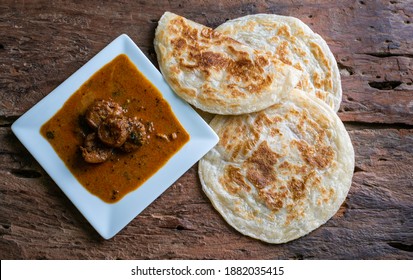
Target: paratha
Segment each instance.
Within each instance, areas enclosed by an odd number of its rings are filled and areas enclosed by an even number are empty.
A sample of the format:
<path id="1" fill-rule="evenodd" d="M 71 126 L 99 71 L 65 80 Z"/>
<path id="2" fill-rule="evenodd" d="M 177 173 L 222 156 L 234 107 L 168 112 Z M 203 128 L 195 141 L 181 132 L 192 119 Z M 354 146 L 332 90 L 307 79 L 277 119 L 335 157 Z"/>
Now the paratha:
<path id="1" fill-rule="evenodd" d="M 319 35 L 315 33 L 304 23 L 300 20 L 294 17 L 285 16 L 270 14 L 254 14 L 227 21 L 215 29 L 215 30 L 235 39 L 254 48 L 270 51 L 286 64 L 291 65 L 304 72 L 297 88 L 301 89 L 311 95 L 316 96 L 325 102 L 337 112 L 340 106 L 342 95 L 341 80 L 337 63 L 332 53 L 325 40 Z"/>
<path id="2" fill-rule="evenodd" d="M 254 49 L 220 33 L 210 28 L 167 11 L 161 18 L 156 29 L 154 44 L 160 69 L 166 80 L 174 91 L 187 102 L 204 111 L 217 114 L 240 114 L 258 111 L 278 102 L 282 93 L 287 93 L 296 86 L 299 81 L 302 72 L 282 62 L 269 52 Z"/>
<path id="3" fill-rule="evenodd" d="M 351 185 L 354 168 L 354 151 L 348 134 L 342 122 L 331 108 L 321 101 L 298 90 L 293 90 L 288 98 L 259 112 L 236 116 L 216 115 L 210 124 L 220 138 L 220 142 L 199 161 L 199 175 L 203 190 L 213 205 L 226 221 L 237 230 L 245 235 L 271 243 L 284 243 L 307 234 L 326 222 L 335 214 L 345 199 Z"/>

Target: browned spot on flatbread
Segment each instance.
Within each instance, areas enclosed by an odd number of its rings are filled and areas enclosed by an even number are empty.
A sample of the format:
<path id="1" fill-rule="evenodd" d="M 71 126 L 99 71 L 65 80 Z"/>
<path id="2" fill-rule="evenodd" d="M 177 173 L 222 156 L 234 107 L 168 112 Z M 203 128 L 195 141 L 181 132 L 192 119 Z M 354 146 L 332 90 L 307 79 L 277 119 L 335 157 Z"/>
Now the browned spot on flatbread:
<path id="1" fill-rule="evenodd" d="M 238 135 L 242 135 L 242 134 L 247 132 L 247 127 L 245 123 L 243 121 L 241 117 L 237 116 L 232 118 L 232 122 L 236 125 L 231 126 L 231 130 L 224 130 L 222 137 L 220 139 L 220 145 L 224 146 L 225 147 L 233 142 L 234 138 Z"/>
<path id="2" fill-rule="evenodd" d="M 284 190 L 277 191 L 273 189 L 261 189 L 257 192 L 259 193 L 259 197 L 264 200 L 265 203 L 268 208 L 275 212 L 281 209 L 284 205 L 284 201 L 287 196 L 287 192 L 288 191 Z"/>
<path id="3" fill-rule="evenodd" d="M 218 69 L 227 67 L 228 62 L 228 58 L 226 58 L 222 55 L 218 53 L 215 53 L 210 51 L 206 51 L 201 53 L 199 59 L 198 57 L 199 65 L 200 67 L 209 68 L 209 67 L 213 67 Z"/>
<path id="4" fill-rule="evenodd" d="M 327 98 L 327 92 L 318 90 L 317 89 L 316 93 L 315 93 L 318 98 L 325 101 Z"/>
<path id="5" fill-rule="evenodd" d="M 262 56 L 258 56 L 258 57 L 256 61 L 257 65 L 263 67 L 264 67 L 270 64 L 269 60 Z"/>
<path id="6" fill-rule="evenodd" d="M 292 199 L 295 200 L 301 199 L 301 198 L 305 197 L 305 183 L 301 180 L 297 179 L 293 177 L 288 183 L 288 188 L 290 191 L 292 195 Z"/>
<path id="7" fill-rule="evenodd" d="M 176 50 L 178 50 L 185 49 L 187 47 L 186 40 L 182 38 L 176 38 L 171 41 L 172 47 L 173 45 Z"/>
<path id="8" fill-rule="evenodd" d="M 290 37 L 291 39 L 291 33 L 289 27 L 286 25 L 281 26 L 278 30 L 277 35 L 279 36 L 283 36 L 289 39 Z"/>
<path id="9" fill-rule="evenodd" d="M 287 213 L 287 217 L 285 222 L 285 226 L 289 224 L 294 220 L 298 219 L 305 216 L 305 212 L 302 206 L 306 198 L 307 190 L 312 189 L 320 189 L 322 193 L 325 190 L 321 184 L 321 178 L 313 169 L 302 176 L 302 180 L 294 177 L 288 182 L 288 188 L 290 192 L 289 196 L 292 200 L 286 207 Z M 327 202 L 324 199 L 323 202 Z M 316 202 L 319 204 L 319 201 Z"/>
<path id="10" fill-rule="evenodd" d="M 242 121 L 242 117 L 233 117 L 232 121 L 236 124 L 230 129 L 226 130 L 222 132 L 219 143 L 219 146 L 228 151 L 230 151 L 230 157 L 226 160 L 230 160 L 235 162 L 243 158 L 249 154 L 256 147 L 259 140 L 260 135 L 259 131 L 254 129 L 254 127 L 247 126 L 245 122 Z M 250 137 L 244 141 L 238 141 L 236 140 L 243 135 L 249 135 Z"/>
<path id="11" fill-rule="evenodd" d="M 299 62 L 296 63 L 292 66 L 299 70 L 303 71 L 304 70 L 302 66 Z"/>
<path id="12" fill-rule="evenodd" d="M 322 196 L 318 197 L 317 202 L 316 202 L 318 206 L 322 206 L 322 205 L 327 203 L 331 200 L 334 200 L 336 196 L 335 191 L 333 188 L 325 189 L 327 188 L 322 188 L 321 191 L 321 195 Z"/>
<path id="13" fill-rule="evenodd" d="M 308 171 L 308 167 L 305 165 L 299 165 L 291 163 L 287 161 L 283 161 L 277 168 L 278 172 L 279 172 L 285 175 L 292 174 L 290 173 L 298 174 L 302 175 L 307 173 Z"/>
<path id="14" fill-rule="evenodd" d="M 316 43 L 314 42 L 310 42 L 311 51 L 314 56 L 317 60 L 321 62 L 322 66 L 328 69 L 330 68 L 330 63 L 328 59 L 326 57 L 323 51 L 320 46 Z"/>
<path id="15" fill-rule="evenodd" d="M 259 113 L 261 114 L 257 114 L 255 119 L 254 122 L 254 130 L 261 131 L 266 127 L 269 127 L 272 123 L 277 121 L 279 118 L 276 120 L 272 120 L 268 115 L 264 113 Z"/>
<path id="16" fill-rule="evenodd" d="M 296 146 L 305 162 L 309 164 L 311 167 L 315 168 L 324 169 L 328 167 L 333 162 L 335 154 L 334 149 L 330 146 L 322 145 L 322 143 L 317 143 L 318 145 L 310 146 L 306 141 L 302 140 L 292 140 L 292 144 Z"/>
<path id="17" fill-rule="evenodd" d="M 292 221 L 297 220 L 301 218 L 305 217 L 305 213 L 302 207 L 302 201 L 299 201 L 299 202 L 295 204 L 291 204 L 287 205 L 286 209 L 288 214 L 286 218 L 285 223 L 286 226 L 290 224 Z"/>
<path id="18" fill-rule="evenodd" d="M 294 45 L 293 48 L 294 52 L 298 54 L 298 55 L 302 57 L 306 57 L 307 56 L 307 52 L 303 49 L 299 47 Z"/>
<path id="19" fill-rule="evenodd" d="M 275 53 L 281 61 L 289 65 L 291 65 L 293 64 L 291 60 L 290 61 L 291 54 L 288 48 L 289 44 L 287 41 L 283 41 L 278 45 Z"/>
<path id="20" fill-rule="evenodd" d="M 189 38 L 194 41 L 198 40 L 198 29 L 193 28 L 186 24 L 182 24 L 183 27 L 182 34 L 184 38 Z"/>
<path id="21" fill-rule="evenodd" d="M 269 134 L 270 134 L 271 137 L 276 137 L 274 136 L 278 135 L 282 136 L 282 133 L 281 133 L 279 128 L 275 127 L 271 127 L 270 130 Z"/>
<path id="22" fill-rule="evenodd" d="M 309 139 L 310 142 L 315 144 L 314 146 L 326 145 L 325 140 L 328 132 L 323 128 L 328 126 L 329 120 L 321 116 L 315 121 L 309 117 L 307 110 L 303 110 L 299 116 L 298 123 L 295 124 L 296 128 L 297 128 L 301 135 L 306 136 L 306 139 Z"/>
<path id="23" fill-rule="evenodd" d="M 247 178 L 256 188 L 260 189 L 271 184 L 275 182 L 277 178 L 275 173 L 274 166 L 278 162 L 279 155 L 273 151 L 271 149 L 268 145 L 267 141 L 263 141 L 253 153 L 250 158 L 248 158 L 246 162 L 247 166 Z"/>
<path id="24" fill-rule="evenodd" d="M 313 74 L 313 78 L 312 76 L 314 85 L 316 88 L 322 88 L 322 79 L 319 73 L 315 72 Z"/>
<path id="25" fill-rule="evenodd" d="M 319 60 L 320 66 L 324 69 L 323 73 L 325 74 L 321 77 L 321 73 L 314 72 L 313 75 L 313 82 L 316 88 L 323 89 L 327 91 L 331 91 L 333 86 L 333 84 L 331 72 L 331 64 L 329 60 L 321 48 L 318 44 L 314 42 L 310 42 L 310 44 L 311 52 L 316 59 L 318 62 Z"/>
<path id="26" fill-rule="evenodd" d="M 227 70 L 229 70 L 231 74 L 236 75 L 242 80 L 244 80 L 248 79 L 248 73 L 258 72 L 258 74 L 260 74 L 264 73 L 264 69 L 261 68 L 256 66 L 253 61 L 249 60 L 251 59 L 245 59 L 243 58 L 233 61 L 234 62 L 230 65 L 230 69 Z"/>
<path id="27" fill-rule="evenodd" d="M 201 30 L 201 36 L 207 39 L 214 39 L 221 38 L 221 34 L 218 32 L 217 32 L 210 28 L 209 28 L 206 27 Z"/>
<path id="28" fill-rule="evenodd" d="M 240 168 L 232 165 L 229 165 L 225 167 L 224 175 L 220 178 L 220 182 L 228 192 L 232 194 L 236 194 L 241 190 L 249 192 L 251 189 L 250 187 L 245 181 Z"/>
<path id="29" fill-rule="evenodd" d="M 234 147 L 233 152 L 231 159 L 235 160 L 238 157 L 242 157 L 248 155 L 250 151 L 254 149 L 257 143 L 258 139 L 249 139 L 245 141 L 240 143 Z"/>

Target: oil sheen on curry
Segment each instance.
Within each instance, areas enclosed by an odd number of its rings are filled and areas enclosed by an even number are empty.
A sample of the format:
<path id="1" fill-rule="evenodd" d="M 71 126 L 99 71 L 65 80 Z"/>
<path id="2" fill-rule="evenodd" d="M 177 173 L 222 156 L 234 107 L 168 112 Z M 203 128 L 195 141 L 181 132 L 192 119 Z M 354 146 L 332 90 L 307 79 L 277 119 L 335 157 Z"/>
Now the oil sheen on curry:
<path id="1" fill-rule="evenodd" d="M 111 203 L 117 202 L 128 193 L 136 189 L 155 173 L 189 140 L 189 136 L 173 113 L 169 105 L 155 86 L 139 71 L 126 55 L 121 54 L 107 64 L 97 72 L 77 90 L 56 114 L 46 123 L 41 127 L 41 133 L 50 143 L 71 172 L 86 189 L 106 202 Z"/>

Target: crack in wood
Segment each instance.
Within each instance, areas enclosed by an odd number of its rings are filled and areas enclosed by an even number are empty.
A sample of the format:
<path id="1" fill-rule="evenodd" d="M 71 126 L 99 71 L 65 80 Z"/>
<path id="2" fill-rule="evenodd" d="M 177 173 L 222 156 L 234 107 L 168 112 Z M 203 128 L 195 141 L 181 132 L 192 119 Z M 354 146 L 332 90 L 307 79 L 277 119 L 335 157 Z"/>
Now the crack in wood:
<path id="1" fill-rule="evenodd" d="M 400 81 L 384 81 L 380 82 L 376 81 L 370 81 L 372 82 L 368 82 L 369 86 L 373 88 L 375 88 L 381 90 L 391 90 L 396 88 L 402 84 L 402 82 Z"/>
<path id="2" fill-rule="evenodd" d="M 15 121 L 21 116 L 10 116 L 0 115 L 0 127 L 10 127 L 14 121 Z"/>
<path id="3" fill-rule="evenodd" d="M 289 259 L 296 260 L 302 260 L 309 259 L 313 259 L 316 257 L 312 255 L 306 255 L 306 256 L 302 254 L 298 254 L 294 256 Z"/>
<path id="4" fill-rule="evenodd" d="M 354 171 L 354 173 L 360 172 L 364 172 L 366 171 L 358 166 L 355 166 Z"/>
<path id="5" fill-rule="evenodd" d="M 387 244 L 392 247 L 397 249 L 409 252 L 413 252 L 413 245 L 410 245 L 399 242 L 388 242 Z"/>
<path id="6" fill-rule="evenodd" d="M 10 173 L 17 177 L 22 178 L 28 178 L 30 179 L 34 178 L 38 178 L 42 177 L 42 174 L 39 172 L 35 170 L 25 169 L 12 169 L 11 168 Z"/>
<path id="7" fill-rule="evenodd" d="M 347 75 L 353 75 L 355 72 L 353 68 L 354 67 L 347 66 L 340 62 L 337 62 L 338 68 L 343 71 L 345 71 L 349 74 Z"/>
<path id="8" fill-rule="evenodd" d="M 9 230 L 11 227 L 11 223 L 7 222 L 3 223 L 1 223 L 1 227 L 6 230 Z"/>
<path id="9" fill-rule="evenodd" d="M 413 125 L 409 124 L 401 123 L 380 123 L 370 122 L 372 123 L 367 122 L 351 121 L 345 121 L 344 123 L 346 127 L 350 129 L 351 130 L 360 130 L 369 129 L 373 130 L 388 129 L 396 129 L 401 130 L 403 129 L 408 130 L 413 129 Z"/>
<path id="10" fill-rule="evenodd" d="M 402 57 L 413 58 L 413 54 L 407 53 L 399 53 L 381 52 L 367 52 L 363 53 L 356 53 L 358 54 L 371 56 L 380 58 L 395 57 Z"/>
<path id="11" fill-rule="evenodd" d="M 193 231 L 194 229 L 189 228 L 179 224 L 180 225 L 172 226 L 160 226 L 159 228 L 167 229 L 171 230 L 184 231 L 188 230 L 189 231 Z"/>
<path id="12" fill-rule="evenodd" d="M 181 225 L 177 225 L 175 229 L 179 231 L 183 230 L 187 230 L 187 228 L 185 228 L 185 227 Z"/>

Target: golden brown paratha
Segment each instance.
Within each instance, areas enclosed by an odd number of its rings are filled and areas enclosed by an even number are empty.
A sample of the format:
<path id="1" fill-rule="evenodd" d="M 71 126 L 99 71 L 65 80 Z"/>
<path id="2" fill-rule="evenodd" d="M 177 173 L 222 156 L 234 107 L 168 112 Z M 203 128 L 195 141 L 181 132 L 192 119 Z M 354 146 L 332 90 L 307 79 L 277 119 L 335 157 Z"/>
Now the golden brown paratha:
<path id="1" fill-rule="evenodd" d="M 239 114 L 253 112 L 263 109 L 277 102 L 282 94 L 286 94 L 295 87 L 299 80 L 301 71 L 282 62 L 269 52 L 254 49 L 233 39 L 200 24 L 194 22 L 167 11 L 161 18 L 156 30 L 154 44 L 160 69 L 168 83 L 177 94 L 191 104 L 200 109 L 211 113 L 222 114 Z"/>
<path id="2" fill-rule="evenodd" d="M 254 14 L 227 21 L 215 29 L 215 30 L 254 48 L 268 51 L 272 53 L 286 64 L 291 65 L 304 72 L 297 88 L 301 89 L 311 95 L 315 95 L 325 102 L 337 112 L 340 106 L 342 95 L 341 81 L 337 63 L 325 40 L 320 36 L 312 31 L 307 25 L 297 18 L 271 14 Z"/>
<path id="3" fill-rule="evenodd" d="M 293 90 L 287 99 L 259 112 L 237 116 L 225 116 L 217 115 L 210 124 L 220 138 L 219 142 L 199 163 L 199 174 L 203 189 L 213 205 L 228 223 L 243 234 L 271 243 L 284 243 L 307 234 L 324 223 L 334 215 L 345 199 L 351 185 L 354 166 L 354 151 L 349 136 L 340 120 L 333 110 L 320 100 L 313 98 L 298 90 Z"/>

